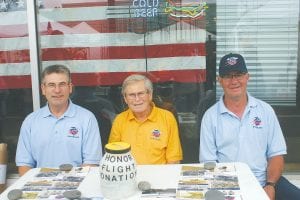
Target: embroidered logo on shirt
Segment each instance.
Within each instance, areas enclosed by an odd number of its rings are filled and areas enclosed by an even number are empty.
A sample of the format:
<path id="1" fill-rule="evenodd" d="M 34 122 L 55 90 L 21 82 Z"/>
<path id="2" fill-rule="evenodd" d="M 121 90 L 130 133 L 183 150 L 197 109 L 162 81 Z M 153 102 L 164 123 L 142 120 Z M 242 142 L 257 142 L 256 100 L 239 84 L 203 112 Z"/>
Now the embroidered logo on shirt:
<path id="1" fill-rule="evenodd" d="M 259 117 L 255 117 L 252 123 L 253 124 L 253 128 L 262 128 L 262 122 L 260 118 Z"/>
<path id="2" fill-rule="evenodd" d="M 75 127 L 70 127 L 69 134 L 68 132 L 68 137 L 72 137 L 77 138 L 79 137 L 78 133 L 78 129 Z"/>
<path id="3" fill-rule="evenodd" d="M 156 129 L 155 128 L 152 132 L 152 134 L 151 138 L 154 139 L 159 140 L 160 139 L 160 135 L 161 135 L 160 131 Z"/>

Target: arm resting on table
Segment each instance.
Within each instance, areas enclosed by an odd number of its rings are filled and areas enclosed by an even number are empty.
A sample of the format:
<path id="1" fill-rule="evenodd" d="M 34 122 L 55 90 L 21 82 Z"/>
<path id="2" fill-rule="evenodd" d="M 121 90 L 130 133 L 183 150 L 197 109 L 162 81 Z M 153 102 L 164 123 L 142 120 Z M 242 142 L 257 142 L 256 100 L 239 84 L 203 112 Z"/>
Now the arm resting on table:
<path id="1" fill-rule="evenodd" d="M 282 155 L 278 155 L 278 156 L 271 157 L 268 161 L 267 174 L 267 182 L 276 183 L 277 183 L 282 174 L 282 172 L 284 168 L 284 159 Z M 275 190 L 274 186 L 270 185 L 266 185 L 264 188 L 264 189 L 271 200 L 275 199 Z"/>
<path id="2" fill-rule="evenodd" d="M 28 171 L 33 168 L 29 167 L 30 166 L 19 166 L 18 169 L 19 175 L 22 176 Z"/>

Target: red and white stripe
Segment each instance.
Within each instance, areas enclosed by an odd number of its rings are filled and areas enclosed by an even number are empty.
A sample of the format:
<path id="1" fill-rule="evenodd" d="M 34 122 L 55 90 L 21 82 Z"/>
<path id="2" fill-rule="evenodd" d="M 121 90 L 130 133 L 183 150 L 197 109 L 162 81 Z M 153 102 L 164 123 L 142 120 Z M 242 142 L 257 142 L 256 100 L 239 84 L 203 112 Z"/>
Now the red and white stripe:
<path id="1" fill-rule="evenodd" d="M 121 14 L 107 15 L 107 9 L 116 8 L 129 8 L 125 5 L 108 6 L 106 2 L 100 1 L 83 4 L 79 1 L 62 5 L 56 9 L 50 8 L 40 9 L 40 26 L 42 53 L 42 63 L 44 67 L 53 64 L 64 64 L 70 67 L 75 85 L 108 85 L 121 84 L 125 77 L 132 73 L 138 72 L 143 73 L 147 72 L 154 82 L 174 81 L 181 82 L 205 82 L 206 54 L 205 48 L 206 32 L 203 25 L 197 27 L 192 23 L 182 22 L 175 22 L 171 25 L 158 30 L 148 32 L 144 34 L 129 32 L 129 23 L 134 23 L 138 25 L 137 19 L 130 19 L 128 14 Z M 31 87 L 30 78 L 30 65 L 28 35 L 25 10 L 14 12 L 0 12 L 0 89 L 7 88 L 24 88 Z M 62 0 L 53 3 L 62 2 Z"/>

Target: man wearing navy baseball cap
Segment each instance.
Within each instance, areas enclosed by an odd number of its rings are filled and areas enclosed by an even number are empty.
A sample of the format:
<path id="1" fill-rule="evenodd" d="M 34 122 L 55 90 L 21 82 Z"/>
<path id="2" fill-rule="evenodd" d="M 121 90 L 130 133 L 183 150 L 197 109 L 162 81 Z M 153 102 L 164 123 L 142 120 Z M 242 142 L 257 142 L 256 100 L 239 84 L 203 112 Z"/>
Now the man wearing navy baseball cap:
<path id="1" fill-rule="evenodd" d="M 247 85 L 249 80 L 249 76 L 245 60 L 242 55 L 234 53 L 230 53 L 221 58 L 219 66 L 219 75 L 218 80 L 224 92 L 220 99 L 217 103 L 207 110 L 202 119 L 200 134 L 200 154 L 199 156 L 200 162 L 207 162 L 211 161 L 220 162 L 242 162 L 247 164 L 250 168 L 271 200 L 293 200 L 300 199 L 300 190 L 281 175 L 284 168 L 284 156 L 287 152 L 286 145 L 281 128 L 275 113 L 270 105 L 250 95 L 247 91 Z"/>

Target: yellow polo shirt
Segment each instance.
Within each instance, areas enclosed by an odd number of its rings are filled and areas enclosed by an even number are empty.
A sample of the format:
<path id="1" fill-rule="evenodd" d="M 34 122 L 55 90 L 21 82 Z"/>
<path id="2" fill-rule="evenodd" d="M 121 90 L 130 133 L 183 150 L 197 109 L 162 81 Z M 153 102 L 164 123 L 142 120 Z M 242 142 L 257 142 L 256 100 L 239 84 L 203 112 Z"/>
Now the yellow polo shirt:
<path id="1" fill-rule="evenodd" d="M 153 108 L 148 118 L 143 122 L 138 122 L 134 116 L 131 110 L 127 110 L 119 114 L 115 119 L 113 123 L 112 128 L 110 133 L 109 142 L 118 142 L 120 141 L 129 143 L 131 146 L 131 153 L 135 159 L 137 164 L 166 164 L 167 162 L 178 161 L 182 160 L 182 150 L 180 141 L 179 137 L 178 126 L 175 118 L 172 113 L 166 110 L 156 107 L 153 103 Z"/>

